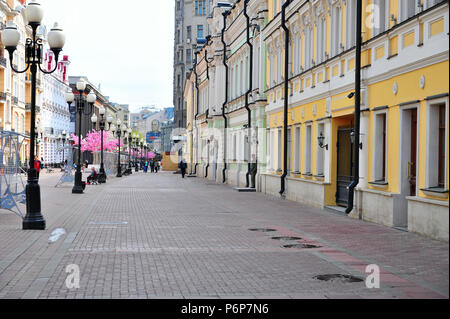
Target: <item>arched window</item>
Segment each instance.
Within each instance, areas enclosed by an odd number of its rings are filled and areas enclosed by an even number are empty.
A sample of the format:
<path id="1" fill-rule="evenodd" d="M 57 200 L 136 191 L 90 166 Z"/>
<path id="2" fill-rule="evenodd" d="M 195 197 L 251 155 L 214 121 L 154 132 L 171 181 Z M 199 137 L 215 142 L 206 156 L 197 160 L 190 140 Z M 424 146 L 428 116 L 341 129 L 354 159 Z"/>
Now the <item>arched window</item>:
<path id="1" fill-rule="evenodd" d="M 22 133 L 24 133 L 24 115 L 21 115 L 20 118 L 20 128 L 19 132 Z"/>
<path id="2" fill-rule="evenodd" d="M 18 132 L 19 130 L 19 122 L 18 113 L 16 112 L 15 111 L 13 119 L 13 123 L 12 124 L 15 131 Z"/>

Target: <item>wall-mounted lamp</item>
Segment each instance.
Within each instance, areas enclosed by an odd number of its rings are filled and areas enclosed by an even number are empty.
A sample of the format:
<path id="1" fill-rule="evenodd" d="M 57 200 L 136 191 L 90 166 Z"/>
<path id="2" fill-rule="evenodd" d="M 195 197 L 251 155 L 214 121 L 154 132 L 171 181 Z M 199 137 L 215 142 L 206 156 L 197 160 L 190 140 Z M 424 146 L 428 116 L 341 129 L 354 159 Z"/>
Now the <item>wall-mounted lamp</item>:
<path id="1" fill-rule="evenodd" d="M 354 97 L 355 93 L 356 92 L 351 92 L 347 97 L 349 98 L 347 99 L 352 99 Z"/>
<path id="2" fill-rule="evenodd" d="M 319 147 L 323 149 L 324 147 L 327 151 L 328 149 L 328 144 L 324 145 L 324 142 L 325 138 L 322 131 L 321 133 L 320 131 L 320 134 L 318 138 L 319 146 Z"/>
<path id="3" fill-rule="evenodd" d="M 395 22 L 394 23 L 395 26 L 397 23 L 397 19 L 393 13 L 391 16 L 391 21 Z"/>
<path id="4" fill-rule="evenodd" d="M 350 134 L 351 144 L 354 144 L 355 142 L 355 133 L 352 129 L 352 132 Z M 362 151 L 363 147 L 363 145 L 362 141 L 359 145 L 359 146 Z"/>

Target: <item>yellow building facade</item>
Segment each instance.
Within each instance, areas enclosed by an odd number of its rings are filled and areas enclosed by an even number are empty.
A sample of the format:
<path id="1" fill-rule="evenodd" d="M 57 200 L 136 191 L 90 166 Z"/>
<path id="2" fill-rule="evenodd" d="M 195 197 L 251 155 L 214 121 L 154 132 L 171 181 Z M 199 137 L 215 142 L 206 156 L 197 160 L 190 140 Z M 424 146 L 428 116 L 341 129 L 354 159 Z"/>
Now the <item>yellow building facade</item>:
<path id="1" fill-rule="evenodd" d="M 361 133 L 359 181 L 355 196 L 355 205 L 351 216 L 419 233 L 430 237 L 448 241 L 449 166 L 448 95 L 449 88 L 448 57 L 448 3 L 444 1 L 377 1 L 363 0 Z M 353 146 L 355 67 L 356 1 L 292 1 L 285 12 L 290 34 L 288 133 L 287 139 L 288 155 L 286 198 L 315 206 L 340 211 L 348 205 L 348 187 L 354 172 Z M 266 110 L 268 127 L 267 150 L 267 171 L 262 177 L 263 192 L 277 194 L 280 189 L 280 176 L 283 171 L 284 134 L 284 33 L 281 27 L 281 1 L 268 0 L 269 23 L 265 26 L 267 103 Z"/>

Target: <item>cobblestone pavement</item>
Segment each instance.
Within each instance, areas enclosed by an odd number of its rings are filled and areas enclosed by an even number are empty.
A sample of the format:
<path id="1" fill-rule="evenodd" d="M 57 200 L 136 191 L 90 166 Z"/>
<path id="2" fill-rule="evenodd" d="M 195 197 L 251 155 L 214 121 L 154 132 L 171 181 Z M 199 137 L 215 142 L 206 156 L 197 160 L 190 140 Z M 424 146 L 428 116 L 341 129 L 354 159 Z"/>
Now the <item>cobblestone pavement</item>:
<path id="1" fill-rule="evenodd" d="M 47 222 L 47 231 L 21 231 L 21 220 L 10 212 L 0 210 L 0 298 L 292 298 L 449 298 L 448 243 L 431 240 L 420 236 L 361 221 L 258 193 L 238 193 L 233 188 L 197 178 L 182 180 L 180 176 L 165 172 L 156 174 L 135 173 L 128 177 L 110 179 L 106 185 L 88 186 L 84 195 L 71 195 L 71 184 L 55 188 L 59 174 L 41 176 L 42 210 Z M 366 266 L 370 264 L 377 264 L 381 270 L 381 284 L 379 289 L 367 289 L 364 281 L 348 283 L 341 280 L 323 281 L 313 278 L 318 275 L 329 274 L 352 275 L 366 280 Z M 80 269 L 80 289 L 66 288 L 66 266 L 76 264 Z M 49 234 L 56 228 L 64 228 L 67 233 L 55 243 L 48 243 Z M 284 244 L 312 244 L 320 248 L 284 248 Z M 301 240 L 276 240 L 271 237 L 301 237 Z M 249 231 L 255 228 L 271 228 L 272 232 Z"/>

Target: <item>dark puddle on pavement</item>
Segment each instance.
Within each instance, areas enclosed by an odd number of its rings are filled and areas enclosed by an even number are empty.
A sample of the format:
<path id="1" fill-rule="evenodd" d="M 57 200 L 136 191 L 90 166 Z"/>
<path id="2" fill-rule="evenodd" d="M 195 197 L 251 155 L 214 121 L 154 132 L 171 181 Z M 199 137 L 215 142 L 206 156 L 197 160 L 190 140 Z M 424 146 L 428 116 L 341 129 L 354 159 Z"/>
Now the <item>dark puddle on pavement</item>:
<path id="1" fill-rule="evenodd" d="M 273 232 L 277 231 L 275 229 L 265 228 L 251 228 L 253 229 L 249 229 L 249 231 L 260 232 Z"/>
<path id="2" fill-rule="evenodd" d="M 304 244 L 300 243 L 298 244 L 294 244 L 284 245 L 283 248 L 293 248 L 308 249 L 317 248 L 321 248 L 321 246 L 319 246 L 311 244 Z"/>
<path id="3" fill-rule="evenodd" d="M 293 241 L 300 240 L 303 238 L 299 237 L 272 237 L 273 240 L 278 240 Z"/>
<path id="4" fill-rule="evenodd" d="M 347 283 L 352 283 L 365 281 L 363 279 L 351 275 L 335 274 L 325 274 L 323 275 L 319 275 L 312 277 L 315 279 L 322 281 L 336 282 L 337 281 Z"/>

